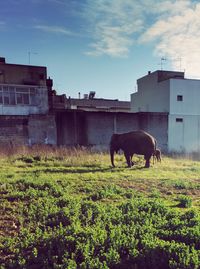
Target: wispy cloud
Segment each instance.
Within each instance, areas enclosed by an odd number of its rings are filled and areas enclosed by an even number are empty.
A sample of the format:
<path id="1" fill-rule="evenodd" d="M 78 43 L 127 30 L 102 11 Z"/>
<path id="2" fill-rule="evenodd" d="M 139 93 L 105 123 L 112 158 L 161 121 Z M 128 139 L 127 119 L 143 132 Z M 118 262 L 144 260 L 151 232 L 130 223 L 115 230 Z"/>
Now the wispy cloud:
<path id="1" fill-rule="evenodd" d="M 134 42 L 133 35 L 141 30 L 143 26 L 143 22 L 140 17 L 141 13 L 137 11 L 140 7 L 139 5 L 136 9 L 133 7 L 137 6 L 137 3 L 129 0 L 124 1 L 120 0 L 110 1 L 103 0 L 99 1 L 94 1 L 88 0 L 87 5 L 85 9 L 85 14 L 87 18 L 89 18 L 91 27 L 89 29 L 93 35 L 94 41 L 90 45 L 90 49 L 86 54 L 95 55 L 99 55 L 106 54 L 112 56 L 127 56 L 129 49 Z"/>
<path id="2" fill-rule="evenodd" d="M 154 52 L 157 57 L 166 56 L 171 63 L 173 68 L 180 68 L 180 60 L 178 63 L 175 59 L 182 57 L 182 69 L 186 69 L 187 75 L 195 75 L 198 71 L 200 77 L 200 5 L 199 1 L 191 0 L 136 0 L 101 0 L 97 1 L 91 0 L 87 0 L 84 10 L 84 16 L 87 17 L 90 26 L 88 30 L 92 38 L 87 54 L 92 55 L 107 55 L 115 57 L 123 57 L 128 55 L 131 49 L 134 49 L 134 44 L 140 44 L 149 43 L 154 44 L 155 48 Z"/>
<path id="3" fill-rule="evenodd" d="M 200 14 L 200 4 L 196 2 L 196 4 L 191 1 L 176 1 L 175 4 L 180 4 L 180 9 L 175 12 L 171 12 L 160 18 L 144 32 L 140 38 L 140 42 L 151 42 L 156 41 L 155 48 L 155 54 L 161 56 L 166 56 L 170 60 L 172 65 L 174 69 L 180 68 L 185 69 L 187 75 L 192 76 L 196 76 L 200 77 Z M 176 61 L 177 57 L 182 59 L 181 65 Z M 182 2 L 183 6 L 180 2 Z"/>
<path id="4" fill-rule="evenodd" d="M 70 36 L 72 36 L 76 35 L 76 34 L 69 30 L 63 27 L 56 26 L 40 25 L 35 25 L 34 28 L 41 31 L 50 33 L 59 34 Z"/>

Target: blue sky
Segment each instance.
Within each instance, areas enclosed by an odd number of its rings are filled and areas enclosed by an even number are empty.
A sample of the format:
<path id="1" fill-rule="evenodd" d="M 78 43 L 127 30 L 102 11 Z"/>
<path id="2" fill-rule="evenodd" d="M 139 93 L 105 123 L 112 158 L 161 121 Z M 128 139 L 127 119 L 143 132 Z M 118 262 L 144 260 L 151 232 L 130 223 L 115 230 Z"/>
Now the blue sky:
<path id="1" fill-rule="evenodd" d="M 29 64 L 47 66 L 49 75 L 54 81 L 54 87 L 58 93 L 73 97 L 78 97 L 78 91 L 82 95 L 91 91 L 96 91 L 96 97 L 113 99 L 130 100 L 130 94 L 136 90 L 136 80 L 146 74 L 149 70 L 154 71 L 161 68 L 162 61 L 162 68 L 169 70 L 185 71 L 187 78 L 200 78 L 200 1 L 184 0 L 56 0 L 1 0 L 0 19 L 0 33 L 1 37 L 0 48 L 0 56 L 5 57 L 8 63 Z"/>

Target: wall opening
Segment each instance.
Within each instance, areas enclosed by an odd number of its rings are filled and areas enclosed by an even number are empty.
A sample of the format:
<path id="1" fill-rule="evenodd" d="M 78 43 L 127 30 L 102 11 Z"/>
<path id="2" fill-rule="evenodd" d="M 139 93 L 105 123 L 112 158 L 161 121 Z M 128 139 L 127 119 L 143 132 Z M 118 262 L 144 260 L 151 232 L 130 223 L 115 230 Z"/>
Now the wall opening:
<path id="1" fill-rule="evenodd" d="M 183 118 L 176 118 L 176 122 L 183 122 Z"/>
<path id="2" fill-rule="evenodd" d="M 183 101 L 183 95 L 177 95 L 177 101 Z"/>

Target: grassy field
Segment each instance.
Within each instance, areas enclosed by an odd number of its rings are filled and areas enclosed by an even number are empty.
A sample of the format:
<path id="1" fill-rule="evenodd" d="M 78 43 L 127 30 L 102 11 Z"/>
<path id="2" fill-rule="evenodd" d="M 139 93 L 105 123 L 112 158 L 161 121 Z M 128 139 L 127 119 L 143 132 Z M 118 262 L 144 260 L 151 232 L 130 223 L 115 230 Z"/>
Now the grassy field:
<path id="1" fill-rule="evenodd" d="M 116 168 L 111 168 L 109 154 L 92 153 L 82 149 L 51 148 L 38 146 L 32 149 L 23 148 L 5 149 L 1 151 L 0 162 L 0 190 L 1 194 L 0 213 L 0 268 L 49 268 L 79 268 L 83 269 L 97 268 L 104 268 L 119 269 L 123 268 L 136 269 L 157 269 L 164 268 L 196 269 L 200 268 L 200 162 L 189 159 L 164 157 L 161 163 L 152 164 L 150 169 L 144 169 L 144 161 L 142 157 L 134 157 L 135 166 L 127 169 L 123 155 L 116 155 Z"/>

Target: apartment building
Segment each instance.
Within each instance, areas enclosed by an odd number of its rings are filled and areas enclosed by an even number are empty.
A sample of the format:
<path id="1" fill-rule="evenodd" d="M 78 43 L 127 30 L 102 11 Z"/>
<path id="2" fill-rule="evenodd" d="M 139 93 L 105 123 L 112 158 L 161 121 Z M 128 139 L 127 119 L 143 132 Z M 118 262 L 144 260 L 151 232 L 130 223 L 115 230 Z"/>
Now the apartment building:
<path id="1" fill-rule="evenodd" d="M 200 80 L 190 79 L 185 78 L 184 72 L 176 72 L 159 70 L 161 71 L 150 72 L 145 76 L 137 80 L 138 90 L 136 93 L 131 94 L 131 111 L 135 113 L 141 112 L 150 113 L 155 112 L 153 113 L 167 114 L 167 139 L 167 150 L 170 152 L 184 152 L 188 153 L 200 151 Z"/>

